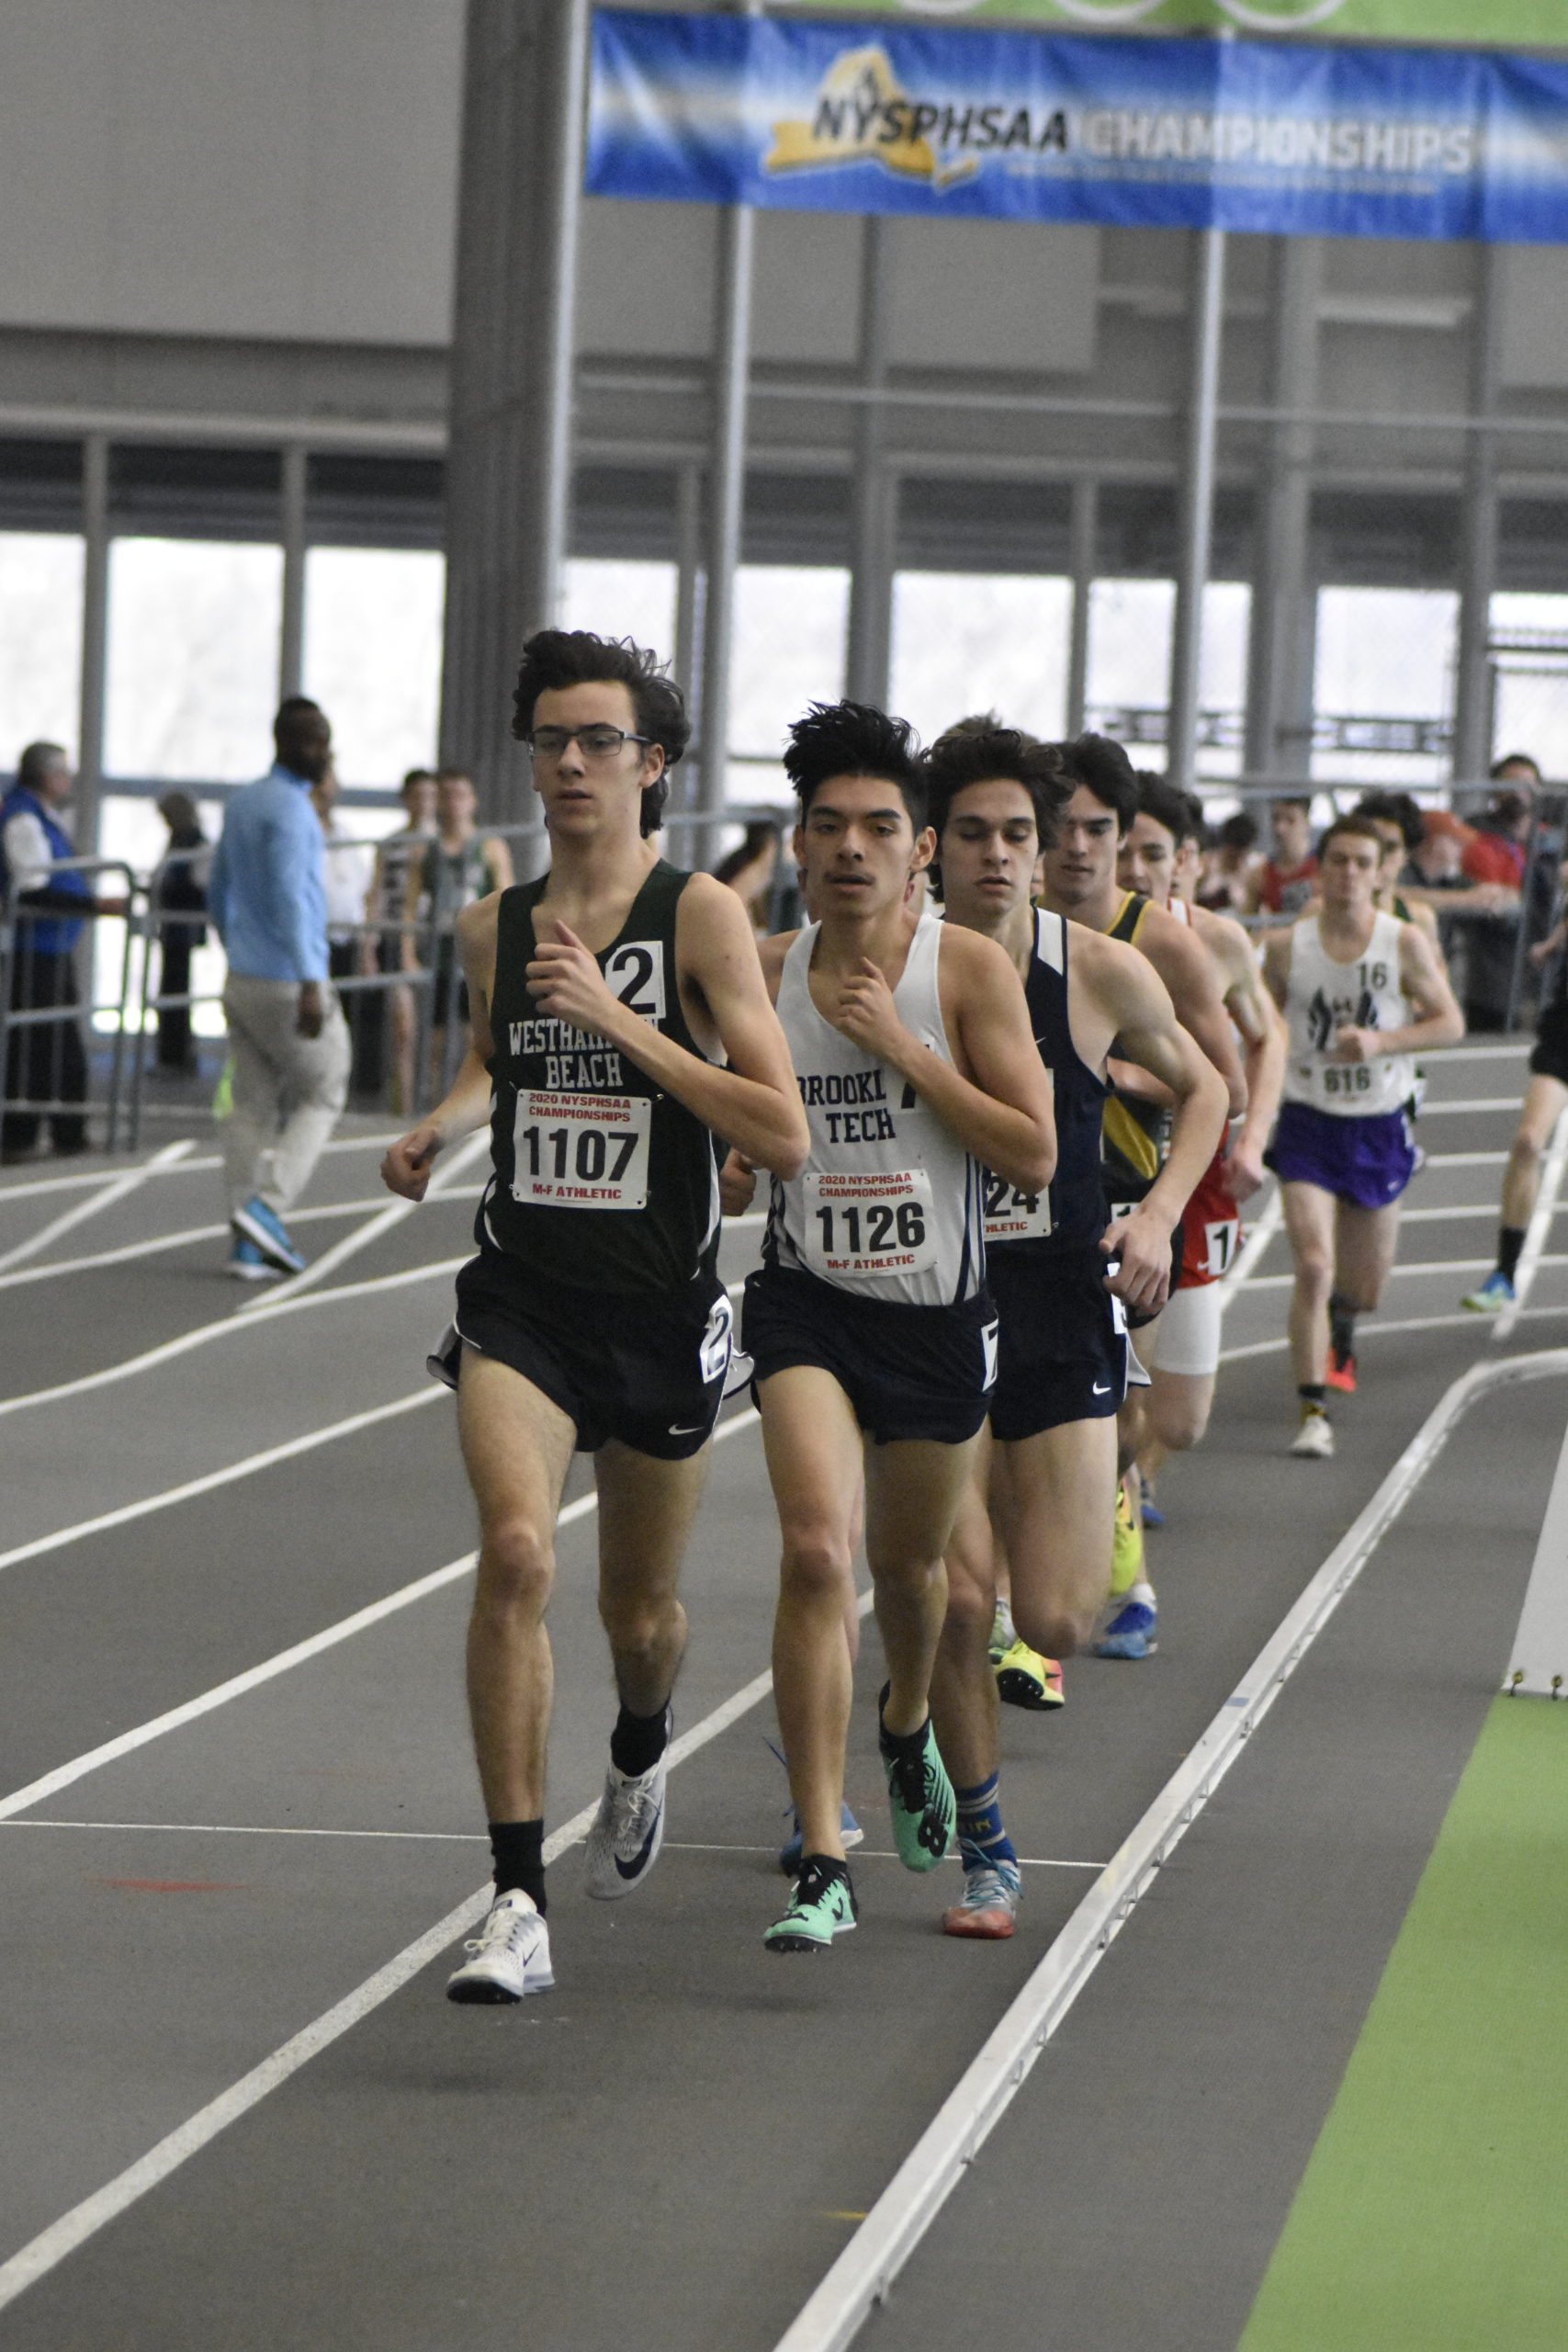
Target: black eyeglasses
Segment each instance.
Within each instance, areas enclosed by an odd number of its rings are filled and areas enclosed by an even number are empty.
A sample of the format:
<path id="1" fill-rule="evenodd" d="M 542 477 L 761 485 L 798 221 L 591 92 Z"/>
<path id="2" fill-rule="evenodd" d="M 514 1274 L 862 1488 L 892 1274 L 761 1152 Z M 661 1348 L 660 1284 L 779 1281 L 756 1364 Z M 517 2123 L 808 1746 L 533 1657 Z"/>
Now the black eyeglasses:
<path id="1" fill-rule="evenodd" d="M 585 761 L 605 762 L 615 758 L 627 741 L 648 747 L 653 740 L 606 723 L 595 723 L 574 729 L 547 725 L 536 729 L 524 741 L 535 760 L 558 761 L 574 740 L 578 743 Z"/>

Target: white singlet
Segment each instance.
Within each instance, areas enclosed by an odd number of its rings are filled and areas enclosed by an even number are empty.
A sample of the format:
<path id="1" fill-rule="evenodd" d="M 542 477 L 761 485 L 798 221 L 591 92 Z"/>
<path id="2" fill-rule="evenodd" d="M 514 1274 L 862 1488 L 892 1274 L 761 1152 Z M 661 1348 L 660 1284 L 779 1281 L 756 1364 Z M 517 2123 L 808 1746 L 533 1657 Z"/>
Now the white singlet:
<path id="1" fill-rule="evenodd" d="M 1402 1109 L 1416 1084 L 1414 1062 L 1409 1055 L 1381 1056 L 1359 1064 L 1332 1063 L 1326 1057 L 1341 1024 L 1382 1031 L 1406 1025 L 1412 1012 L 1400 982 L 1400 922 L 1392 913 L 1377 912 L 1367 949 L 1352 962 L 1329 958 L 1322 944 L 1319 917 L 1299 920 L 1292 932 L 1286 1010 L 1289 1035 L 1289 1058 L 1283 1097 L 1333 1115 L 1354 1117 L 1384 1114 Z"/>
<path id="2" fill-rule="evenodd" d="M 846 1292 L 898 1304 L 946 1306 L 976 1295 L 984 1287 L 981 1170 L 961 1143 L 898 1073 L 877 1061 L 821 1016 L 810 994 L 809 971 L 819 926 L 804 927 L 786 955 L 776 1003 L 808 1119 L 811 1144 L 804 1170 L 788 1183 L 773 1178 L 765 1257 L 782 1266 L 809 1272 Z M 944 925 L 931 914 L 920 916 L 894 998 L 900 1019 L 914 1036 L 951 1062 L 938 993 L 938 958 Z"/>

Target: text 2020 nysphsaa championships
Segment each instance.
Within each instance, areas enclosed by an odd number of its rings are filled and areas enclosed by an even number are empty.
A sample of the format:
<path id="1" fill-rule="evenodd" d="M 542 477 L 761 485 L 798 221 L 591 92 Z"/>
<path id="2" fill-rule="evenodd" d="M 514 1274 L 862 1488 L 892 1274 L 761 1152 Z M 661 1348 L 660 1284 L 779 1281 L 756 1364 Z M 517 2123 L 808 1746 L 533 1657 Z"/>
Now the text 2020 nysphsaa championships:
<path id="1" fill-rule="evenodd" d="M 1087 39 L 883 24 L 859 26 L 608 9 L 596 13 L 587 183 L 592 193 L 857 211 L 903 211 L 1227 227 L 1265 232 L 1568 242 L 1568 63 L 1478 51 L 1314 48 L 1302 43 Z"/>

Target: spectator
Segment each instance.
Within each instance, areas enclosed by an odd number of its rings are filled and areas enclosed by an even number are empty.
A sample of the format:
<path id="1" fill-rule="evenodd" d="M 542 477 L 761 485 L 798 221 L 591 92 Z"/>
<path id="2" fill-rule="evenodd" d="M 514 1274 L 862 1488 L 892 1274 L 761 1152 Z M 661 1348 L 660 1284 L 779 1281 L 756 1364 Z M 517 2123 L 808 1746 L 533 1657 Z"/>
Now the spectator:
<path id="1" fill-rule="evenodd" d="M 434 972 L 432 999 L 431 1068 L 433 1088 L 439 1094 L 448 1082 L 446 1045 L 455 993 L 458 1022 L 468 1021 L 468 989 L 457 972 L 455 928 L 459 910 L 491 892 L 510 887 L 513 877 L 510 850 L 502 839 L 480 836 L 476 824 L 476 796 L 471 779 L 460 769 L 442 769 L 436 778 L 436 834 L 411 876 L 411 913 L 430 922 L 434 943 Z"/>
<path id="2" fill-rule="evenodd" d="M 284 701 L 274 723 L 276 761 L 268 775 L 231 797 L 209 884 L 209 906 L 230 959 L 224 999 L 232 1057 L 232 1110 L 226 1129 L 225 1163 L 234 1240 L 229 1270 L 243 1279 L 264 1279 L 268 1271 L 297 1272 L 304 1265 L 282 1218 L 305 1186 L 344 1102 L 351 1057 L 346 1023 L 329 978 L 323 836 L 309 796 L 331 765 L 331 729 L 319 707 L 302 695 Z"/>
<path id="3" fill-rule="evenodd" d="M 765 820 L 748 823 L 742 842 L 722 859 L 715 870 L 716 878 L 735 890 L 746 906 L 754 932 L 761 938 L 772 931 L 772 892 L 779 855 L 780 839 L 778 826 Z"/>
<path id="4" fill-rule="evenodd" d="M 1463 1010 L 1471 1032 L 1497 1033 L 1507 1027 L 1513 989 L 1529 836 L 1532 829 L 1532 803 L 1529 792 L 1506 786 L 1494 791 L 1483 815 L 1461 857 L 1461 871 L 1471 882 L 1489 887 L 1502 911 L 1479 919 L 1468 928 Z"/>
<path id="5" fill-rule="evenodd" d="M 1318 863 L 1312 850 L 1310 797 L 1285 796 L 1272 801 L 1270 808 L 1274 842 L 1273 854 L 1264 862 L 1257 878 L 1249 912 L 1264 911 L 1279 919 L 1296 920 L 1314 895 Z"/>
<path id="6" fill-rule="evenodd" d="M 1262 862 L 1257 851 L 1258 830 L 1256 820 L 1244 809 L 1223 820 L 1211 846 L 1203 852 L 1202 876 L 1197 895 L 1200 906 L 1234 916 L 1245 913 L 1257 901 Z"/>
<path id="7" fill-rule="evenodd" d="M 80 1003 L 72 957 L 85 917 L 124 915 L 126 899 L 96 898 L 80 870 L 56 870 L 77 854 L 62 818 L 75 779 L 65 750 L 57 743 L 38 741 L 20 753 L 15 784 L 0 802 L 0 898 L 8 898 L 16 912 L 11 956 L 9 1006 L 15 1015 L 59 1010 L 58 1019 L 26 1023 L 8 1030 L 0 1134 L 0 1159 L 10 1161 L 26 1157 L 36 1148 L 42 1118 L 47 1115 L 52 1149 L 64 1156 L 87 1148 L 87 1128 L 83 1105 L 87 1095 L 87 1062 L 76 1006 Z"/>
<path id="8" fill-rule="evenodd" d="M 192 954 L 207 938 L 206 925 L 199 919 L 205 913 L 212 850 L 202 830 L 197 804 L 186 793 L 173 790 L 158 799 L 158 811 L 170 831 L 164 868 L 157 885 L 160 959 L 159 999 L 189 997 Z M 189 1072 L 197 1067 L 189 1004 L 159 1002 L 157 1063 L 163 1069 Z"/>
<path id="9" fill-rule="evenodd" d="M 405 934 L 412 872 L 418 867 L 434 831 L 437 785 L 434 770 L 415 767 L 405 774 L 400 792 L 406 812 L 405 826 L 383 840 L 378 852 L 368 906 L 369 920 L 377 926 L 377 965 L 383 974 L 398 973 L 416 959 L 412 934 Z M 414 1110 L 415 1012 L 412 988 L 400 986 L 371 995 L 367 1003 L 366 1066 L 361 1081 L 378 1091 L 385 1074 L 388 1006 L 392 1057 L 390 1108 L 411 1120 Z M 373 1037 L 375 1048 L 372 1057 L 368 1041 Z"/>
<path id="10" fill-rule="evenodd" d="M 324 842 L 324 890 L 326 902 L 329 976 L 334 982 L 362 977 L 373 969 L 373 946 L 366 925 L 376 854 L 371 845 L 354 837 L 353 829 L 336 813 L 340 787 L 334 764 L 330 764 L 324 775 L 311 787 L 310 797 L 322 829 Z M 366 990 L 351 989 L 344 1006 L 351 1039 L 353 1077 L 359 1070 L 364 1049 L 362 1032 L 368 999 Z"/>

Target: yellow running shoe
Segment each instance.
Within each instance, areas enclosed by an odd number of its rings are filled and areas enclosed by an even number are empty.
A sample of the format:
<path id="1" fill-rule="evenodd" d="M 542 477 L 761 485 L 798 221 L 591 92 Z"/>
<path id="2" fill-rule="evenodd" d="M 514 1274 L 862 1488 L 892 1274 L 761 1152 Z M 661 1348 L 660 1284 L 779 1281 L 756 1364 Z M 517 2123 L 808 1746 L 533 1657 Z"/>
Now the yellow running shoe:
<path id="1" fill-rule="evenodd" d="M 1110 1592 L 1112 1598 L 1122 1596 L 1144 1577 L 1145 1548 L 1143 1532 L 1130 1498 L 1127 1480 L 1122 1480 L 1118 1488 L 1112 1548 Z"/>
<path id="2" fill-rule="evenodd" d="M 998 1694 L 1005 1702 L 1029 1711 L 1046 1712 L 1061 1707 L 1065 1702 L 1060 1665 L 1031 1649 L 1021 1638 L 1017 1638 L 995 1663 Z"/>

